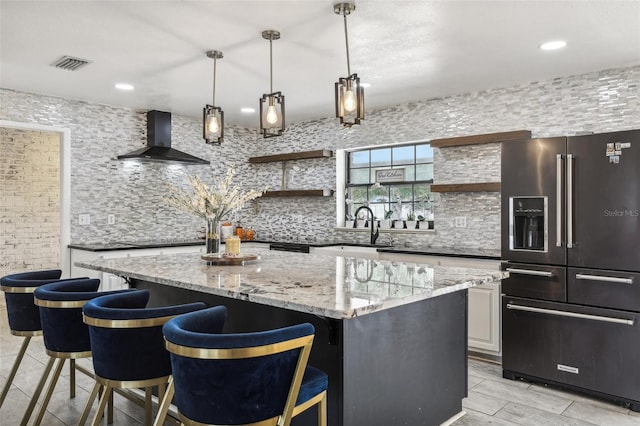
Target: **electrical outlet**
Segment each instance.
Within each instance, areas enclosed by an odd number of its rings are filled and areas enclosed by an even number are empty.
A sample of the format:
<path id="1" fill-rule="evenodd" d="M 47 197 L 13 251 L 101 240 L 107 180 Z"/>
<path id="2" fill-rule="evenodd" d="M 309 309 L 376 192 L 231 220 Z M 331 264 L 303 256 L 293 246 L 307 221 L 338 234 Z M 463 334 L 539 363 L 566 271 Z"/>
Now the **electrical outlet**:
<path id="1" fill-rule="evenodd" d="M 114 225 L 115 223 L 115 215 L 113 214 L 108 214 L 107 219 L 107 223 L 110 225 Z"/>
<path id="2" fill-rule="evenodd" d="M 80 214 L 79 217 L 79 225 L 86 226 L 86 225 L 90 225 L 90 214 Z"/>
<path id="3" fill-rule="evenodd" d="M 454 227 L 461 228 L 466 228 L 467 226 L 467 222 L 466 217 L 462 216 L 458 217 L 455 217 L 454 220 Z"/>

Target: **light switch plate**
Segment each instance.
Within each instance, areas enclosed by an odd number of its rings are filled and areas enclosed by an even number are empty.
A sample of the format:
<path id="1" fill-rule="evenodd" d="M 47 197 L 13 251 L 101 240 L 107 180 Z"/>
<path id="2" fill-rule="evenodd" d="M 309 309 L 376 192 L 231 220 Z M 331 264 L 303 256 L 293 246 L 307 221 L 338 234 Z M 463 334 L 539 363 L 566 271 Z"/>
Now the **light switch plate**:
<path id="1" fill-rule="evenodd" d="M 467 226 L 467 222 L 466 217 L 462 216 L 463 217 L 455 217 L 454 220 L 454 227 L 462 228 L 466 228 Z"/>
<path id="2" fill-rule="evenodd" d="M 86 225 L 90 225 L 90 214 L 80 214 L 79 217 L 79 225 L 86 226 Z"/>

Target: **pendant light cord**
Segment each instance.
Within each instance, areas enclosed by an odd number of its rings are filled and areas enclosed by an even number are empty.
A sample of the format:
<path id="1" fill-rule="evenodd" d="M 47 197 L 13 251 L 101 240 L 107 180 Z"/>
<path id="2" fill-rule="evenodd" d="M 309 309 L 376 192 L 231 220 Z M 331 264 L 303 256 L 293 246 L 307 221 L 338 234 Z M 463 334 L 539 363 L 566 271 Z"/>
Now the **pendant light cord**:
<path id="1" fill-rule="evenodd" d="M 351 74 L 350 67 L 349 46 L 348 38 L 347 21 L 347 15 L 346 11 L 343 10 L 344 24 L 345 34 L 346 52 L 347 60 L 347 64 L 348 76 L 352 75 Z"/>
<path id="2" fill-rule="evenodd" d="M 272 45 L 273 37 L 271 37 L 269 38 L 270 46 L 270 93 L 273 93 L 273 70 L 272 61 Z"/>
<path id="3" fill-rule="evenodd" d="M 216 107 L 215 106 L 215 100 L 216 80 L 216 70 L 217 58 L 214 57 L 213 79 L 213 83 L 212 100 L 212 106 Z"/>

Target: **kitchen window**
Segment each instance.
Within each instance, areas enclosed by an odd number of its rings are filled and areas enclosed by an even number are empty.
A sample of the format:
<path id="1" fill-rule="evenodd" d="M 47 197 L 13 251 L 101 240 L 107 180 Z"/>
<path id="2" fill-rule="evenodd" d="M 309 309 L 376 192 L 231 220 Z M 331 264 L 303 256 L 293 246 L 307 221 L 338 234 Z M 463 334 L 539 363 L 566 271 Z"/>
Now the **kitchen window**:
<path id="1" fill-rule="evenodd" d="M 433 220 L 433 199 L 430 189 L 433 179 L 433 151 L 428 141 L 410 144 L 379 146 L 345 152 L 345 168 L 344 219 L 340 221 L 355 219 L 354 213 L 361 205 L 369 205 L 377 219 L 382 219 L 392 213 L 391 219 L 407 219 L 408 214 L 413 213 L 416 219 Z"/>

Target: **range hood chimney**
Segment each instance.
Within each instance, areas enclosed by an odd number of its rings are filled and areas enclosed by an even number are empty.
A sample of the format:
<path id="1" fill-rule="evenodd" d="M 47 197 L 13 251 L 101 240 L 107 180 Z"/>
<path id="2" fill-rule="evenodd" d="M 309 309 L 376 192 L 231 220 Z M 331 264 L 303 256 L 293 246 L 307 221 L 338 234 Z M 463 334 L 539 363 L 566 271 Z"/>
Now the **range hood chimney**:
<path id="1" fill-rule="evenodd" d="M 116 156 L 118 160 L 130 160 L 160 162 L 168 162 L 179 163 L 187 165 L 200 164 L 210 164 L 210 162 L 175 149 L 171 147 L 171 114 L 167 112 L 152 110 L 147 112 L 147 146 L 123 155 Z"/>

